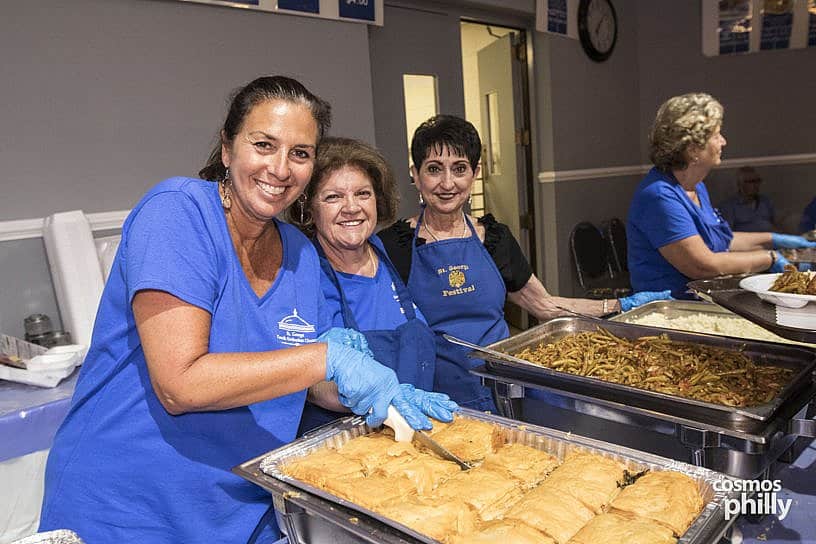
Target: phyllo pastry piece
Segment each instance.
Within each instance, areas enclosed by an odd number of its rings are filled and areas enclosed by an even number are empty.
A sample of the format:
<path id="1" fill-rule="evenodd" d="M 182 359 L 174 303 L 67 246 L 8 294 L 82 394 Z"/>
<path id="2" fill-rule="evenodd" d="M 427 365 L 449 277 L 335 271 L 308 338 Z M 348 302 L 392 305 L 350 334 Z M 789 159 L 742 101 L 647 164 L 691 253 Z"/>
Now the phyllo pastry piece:
<path id="1" fill-rule="evenodd" d="M 429 455 L 421 454 L 415 457 L 402 456 L 390 458 L 378 467 L 375 474 L 379 474 L 389 477 L 405 477 L 413 482 L 419 495 L 429 494 L 442 482 L 461 471 L 458 464 Z"/>
<path id="2" fill-rule="evenodd" d="M 595 517 L 586 525 L 570 540 L 568 544 L 673 544 L 677 542 L 670 529 L 645 519 L 635 518 L 631 519 L 615 513 L 606 513 Z"/>
<path id="3" fill-rule="evenodd" d="M 383 515 L 400 523 L 418 532 L 440 541 L 459 535 L 466 535 L 473 531 L 478 521 L 476 514 L 466 503 L 458 499 L 443 503 L 430 503 L 416 497 L 412 497 L 405 501 L 398 501 L 383 507 L 378 511 Z"/>
<path id="4" fill-rule="evenodd" d="M 539 486 L 528 493 L 505 514 L 504 519 L 521 521 L 544 533 L 553 539 L 559 544 L 564 544 L 588 522 L 594 516 L 593 512 L 580 501 L 572 496 L 543 486 Z"/>
<path id="5" fill-rule="evenodd" d="M 653 520 L 670 528 L 678 538 L 685 532 L 703 508 L 703 500 L 696 482 L 688 475 L 672 471 L 649 472 L 638 479 L 635 483 L 624 488 L 611 504 L 611 509 L 630 513 L 640 517 Z"/>
<path id="6" fill-rule="evenodd" d="M 393 436 L 381 433 L 373 433 L 357 437 L 350 440 L 336 451 L 343 456 L 361 463 L 365 472 L 369 474 L 375 471 L 377 467 L 395 458 L 410 459 L 420 455 L 419 451 L 409 442 L 396 442 Z"/>
<path id="7" fill-rule="evenodd" d="M 480 461 L 493 452 L 503 443 L 499 428 L 495 425 L 490 423 L 462 417 L 458 417 L 445 428 L 434 434 L 433 438 L 452 453 L 461 459 L 467 461 Z"/>
<path id="8" fill-rule="evenodd" d="M 327 481 L 345 477 L 361 478 L 364 476 L 362 463 L 351 460 L 339 454 L 335 449 L 325 448 L 311 452 L 305 457 L 295 459 L 284 464 L 281 469 L 287 475 L 320 488 L 324 488 Z"/>
<path id="9" fill-rule="evenodd" d="M 330 492 L 355 504 L 371 510 L 376 510 L 383 504 L 405 499 L 409 495 L 415 493 L 416 489 L 412 481 L 403 477 L 390 478 L 379 475 L 375 475 L 362 478 L 340 478 L 332 480 L 326 482 L 325 489 Z"/>
<path id="10" fill-rule="evenodd" d="M 482 468 L 487 469 L 517 480 L 523 488 L 533 488 L 558 466 L 558 458 L 545 452 L 523 444 L 514 443 L 502 445 L 495 453 L 486 455 Z"/>
<path id="11" fill-rule="evenodd" d="M 504 543 L 511 544 L 555 544 L 555 541 L 537 530 L 520 521 L 514 520 L 497 520 L 481 524 L 473 533 L 448 539 L 448 544 L 500 544 Z"/>
<path id="12" fill-rule="evenodd" d="M 480 518 L 485 521 L 495 519 L 504 514 L 516 501 L 520 499 L 522 494 L 517 482 L 495 472 L 478 468 L 465 471 L 461 471 L 440 485 L 432 495 L 433 499 L 444 502 L 460 498 L 473 507 L 478 513 Z"/>
<path id="13" fill-rule="evenodd" d="M 570 454 L 561 466 L 555 469 L 542 485 L 557 490 L 562 493 L 572 495 L 597 514 L 612 500 L 619 490 L 618 483 L 623 478 L 625 466 L 617 461 L 597 454 L 581 452 Z"/>

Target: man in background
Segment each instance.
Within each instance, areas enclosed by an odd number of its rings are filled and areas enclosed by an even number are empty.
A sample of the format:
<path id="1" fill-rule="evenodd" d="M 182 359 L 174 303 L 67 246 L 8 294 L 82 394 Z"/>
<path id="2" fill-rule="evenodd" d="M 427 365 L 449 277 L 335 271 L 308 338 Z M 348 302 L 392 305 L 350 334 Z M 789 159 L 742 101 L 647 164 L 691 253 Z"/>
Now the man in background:
<path id="1" fill-rule="evenodd" d="M 803 212 L 799 227 L 799 232 L 804 233 L 816 229 L 816 196 L 806 207 Z"/>
<path id="2" fill-rule="evenodd" d="M 729 224 L 733 231 L 762 232 L 776 231 L 777 229 L 774 224 L 774 211 L 773 206 L 769 198 L 759 192 L 762 180 L 754 168 L 749 166 L 745 166 L 738 169 L 737 174 L 737 184 L 738 190 L 737 194 L 721 203 L 719 209 L 723 217 Z"/>

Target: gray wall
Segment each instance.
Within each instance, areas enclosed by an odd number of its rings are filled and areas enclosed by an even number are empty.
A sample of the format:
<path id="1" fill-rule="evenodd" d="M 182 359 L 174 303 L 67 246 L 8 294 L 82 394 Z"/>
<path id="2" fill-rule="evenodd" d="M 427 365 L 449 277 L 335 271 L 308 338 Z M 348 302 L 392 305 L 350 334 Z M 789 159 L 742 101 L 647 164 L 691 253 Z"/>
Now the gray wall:
<path id="1" fill-rule="evenodd" d="M 0 154 L 1 220 L 43 217 L 62 210 L 83 209 L 86 213 L 130 209 L 149 187 L 168 176 L 195 174 L 207 156 L 226 111 L 228 94 L 236 87 L 260 75 L 280 72 L 297 78 L 334 105 L 333 133 L 374 141 L 374 128 L 367 25 L 169 1 L 141 0 L 40 0 L 33 2 L 4 2 L 0 16 Z M 57 325 L 59 321 L 42 241 L 38 239 L 0 243 L 0 331 L 22 337 L 22 318 L 34 312 L 48 313 Z"/>
<path id="2" fill-rule="evenodd" d="M 60 210 L 81 209 L 87 212 L 129 209 L 150 186 L 171 175 L 194 175 L 206 158 L 226 110 L 227 98 L 231 90 L 261 74 L 280 73 L 294 76 L 335 105 L 334 132 L 373 141 L 374 135 L 367 25 L 169 1 L 141 0 L 43 0 L 35 2 L 5 2 L 0 19 L 0 97 L 0 165 L 4 193 L 0 203 L 0 216 L 3 220 L 41 217 Z"/>

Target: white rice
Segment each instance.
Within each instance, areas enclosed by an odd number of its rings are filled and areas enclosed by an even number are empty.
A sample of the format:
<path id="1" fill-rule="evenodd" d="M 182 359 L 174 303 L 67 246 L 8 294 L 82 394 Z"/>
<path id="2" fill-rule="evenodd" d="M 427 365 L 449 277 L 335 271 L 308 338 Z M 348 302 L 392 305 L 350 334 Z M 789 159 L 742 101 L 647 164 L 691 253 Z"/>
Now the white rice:
<path id="1" fill-rule="evenodd" d="M 814 347 L 814 344 L 804 344 L 783 338 L 743 318 L 736 316 L 709 314 L 700 314 L 681 316 L 669 318 L 662 314 L 652 313 L 625 320 L 629 323 L 670 329 L 713 334 L 781 343 L 798 344 Z"/>

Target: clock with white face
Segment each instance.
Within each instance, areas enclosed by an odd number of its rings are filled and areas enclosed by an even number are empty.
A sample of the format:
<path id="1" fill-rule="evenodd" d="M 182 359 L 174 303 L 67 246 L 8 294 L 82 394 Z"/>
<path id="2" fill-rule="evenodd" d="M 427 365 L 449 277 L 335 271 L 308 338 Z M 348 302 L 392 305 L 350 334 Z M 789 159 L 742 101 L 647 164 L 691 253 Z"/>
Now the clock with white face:
<path id="1" fill-rule="evenodd" d="M 578 12 L 578 26 L 580 42 L 587 55 L 593 60 L 599 62 L 607 60 L 614 49 L 617 39 L 617 19 L 615 9 L 610 0 L 580 0 Z"/>

